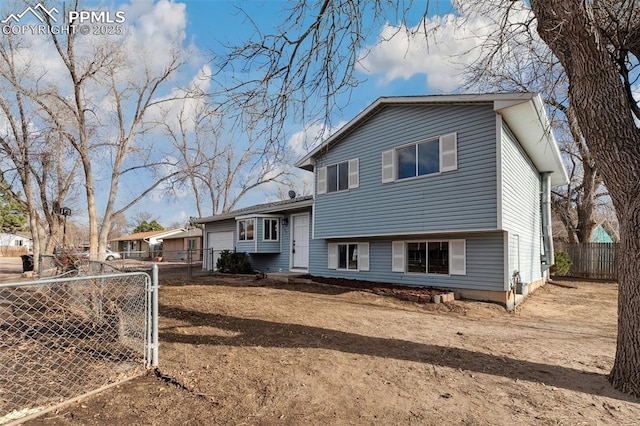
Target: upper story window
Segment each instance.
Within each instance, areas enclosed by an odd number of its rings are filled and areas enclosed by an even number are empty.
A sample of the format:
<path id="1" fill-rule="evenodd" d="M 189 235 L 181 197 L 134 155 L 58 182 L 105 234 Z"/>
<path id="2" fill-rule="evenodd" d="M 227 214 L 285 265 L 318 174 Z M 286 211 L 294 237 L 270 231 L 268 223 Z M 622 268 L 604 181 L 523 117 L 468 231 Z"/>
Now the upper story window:
<path id="1" fill-rule="evenodd" d="M 431 140 L 406 146 L 400 148 L 396 148 L 397 170 L 397 179 L 401 179 L 437 173 L 440 173 L 440 154 L 439 139 L 433 139 Z"/>
<path id="2" fill-rule="evenodd" d="M 348 181 L 349 171 L 348 162 L 345 161 L 341 163 L 333 165 L 327 167 L 327 192 L 334 192 L 348 189 Z"/>
<path id="3" fill-rule="evenodd" d="M 457 169 L 457 133 L 451 133 L 440 137 L 420 141 L 412 144 L 399 147 L 382 153 L 382 183 L 439 173 Z"/>
<path id="4" fill-rule="evenodd" d="M 254 219 L 247 219 L 243 220 L 238 220 L 238 241 L 254 241 Z"/>
<path id="5" fill-rule="evenodd" d="M 343 191 L 350 189 L 358 188 L 359 184 L 359 159 L 353 159 L 351 160 L 342 162 L 317 169 L 317 193 L 320 194 Z"/>
<path id="6" fill-rule="evenodd" d="M 264 219 L 263 224 L 263 241 L 278 241 L 278 231 L 279 219 Z"/>

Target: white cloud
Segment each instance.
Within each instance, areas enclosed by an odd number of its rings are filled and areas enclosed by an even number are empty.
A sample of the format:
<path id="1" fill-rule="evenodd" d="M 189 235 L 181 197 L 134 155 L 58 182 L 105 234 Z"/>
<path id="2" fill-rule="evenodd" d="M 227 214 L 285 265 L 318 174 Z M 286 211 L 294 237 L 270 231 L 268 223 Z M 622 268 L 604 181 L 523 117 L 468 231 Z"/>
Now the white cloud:
<path id="1" fill-rule="evenodd" d="M 147 112 L 145 119 L 152 122 L 162 122 L 166 124 L 177 132 L 181 121 L 184 128 L 187 132 L 193 132 L 195 128 L 195 124 L 199 117 L 204 111 L 206 107 L 206 98 L 202 95 L 210 89 L 211 83 L 212 71 L 210 65 L 204 65 L 198 71 L 189 84 L 187 89 L 179 88 L 173 88 L 170 93 L 154 100 L 154 102 L 159 102 L 150 108 Z"/>
<path id="2" fill-rule="evenodd" d="M 337 126 L 330 128 L 323 124 L 319 123 L 314 123 L 306 127 L 302 130 L 293 134 L 288 140 L 287 144 L 293 154 L 299 158 L 304 156 L 325 140 L 332 134 L 343 126 L 347 122 L 341 121 Z"/>
<path id="3" fill-rule="evenodd" d="M 361 53 L 357 67 L 358 71 L 368 74 L 382 74 L 380 84 L 386 84 L 398 78 L 409 79 L 416 75 L 426 75 L 427 86 L 432 90 L 446 92 L 454 91 L 464 83 L 465 75 L 465 68 L 475 61 L 480 53 L 479 48 L 484 40 L 497 29 L 499 24 L 494 21 L 495 14 L 490 13 L 492 7 L 500 6 L 483 4 L 477 6 L 472 2 L 458 1 L 455 5 L 461 14 L 448 14 L 426 18 L 413 28 L 385 24 L 381 30 L 378 42 Z M 521 22 L 528 18 L 530 13 L 523 3 L 518 2 L 518 11 L 512 14 L 511 19 Z"/>

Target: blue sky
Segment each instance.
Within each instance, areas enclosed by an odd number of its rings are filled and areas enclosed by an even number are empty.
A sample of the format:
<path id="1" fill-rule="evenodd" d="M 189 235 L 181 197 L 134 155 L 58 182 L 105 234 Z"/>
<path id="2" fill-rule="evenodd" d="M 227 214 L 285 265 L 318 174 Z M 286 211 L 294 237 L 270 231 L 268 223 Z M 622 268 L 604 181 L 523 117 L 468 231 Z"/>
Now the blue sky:
<path id="1" fill-rule="evenodd" d="M 348 105 L 338 115 L 332 118 L 332 123 L 345 123 L 381 96 L 437 94 L 455 92 L 462 83 L 464 66 L 473 60 L 473 48 L 478 46 L 480 37 L 487 35 L 492 23 L 485 18 L 470 14 L 462 26 L 452 13 L 453 9 L 449 1 L 431 1 L 429 5 L 430 15 L 426 24 L 431 27 L 437 26 L 438 30 L 426 45 L 424 35 L 409 39 L 403 27 L 398 32 L 395 12 L 391 11 L 385 21 L 370 25 L 367 42 L 369 51 L 363 51 L 357 76 L 363 82 L 352 91 Z M 282 24 L 286 9 L 292 3 L 283 1 L 210 1 L 128 0 L 111 2 L 88 1 L 85 7 L 101 10 L 126 10 L 127 25 L 138 40 L 128 44 L 134 46 L 130 55 L 137 55 L 136 46 L 151 46 L 159 64 L 163 56 L 164 40 L 180 40 L 181 45 L 195 49 L 190 65 L 175 82 L 177 86 L 189 83 L 210 64 L 211 55 L 216 56 L 224 43 L 240 44 L 253 34 L 254 29 L 249 20 L 238 8 L 242 8 L 263 33 L 273 33 L 277 25 Z M 183 223 L 196 214 L 195 206 L 188 194 L 182 194 L 175 198 L 169 198 L 157 192 L 129 210 L 127 216 L 132 217 L 138 212 L 149 212 L 162 224 Z M 295 157 L 304 156 L 306 148 L 302 142 L 319 131 L 328 131 L 313 123 L 287 123 L 288 144 Z M 274 200 L 276 188 L 268 186 L 254 191 L 241 200 L 238 207 Z M 416 0 L 408 15 L 408 27 L 420 28 L 426 0 Z M 139 182 L 127 182 L 121 190 L 124 197 L 131 191 L 126 185 L 135 185 Z M 301 172 L 300 179 L 311 181 L 311 177 Z M 75 219 L 82 222 L 82 214 L 78 214 Z M 80 205 L 75 211 L 83 211 Z"/>
<path id="2" fill-rule="evenodd" d="M 451 66 L 439 65 L 444 51 L 451 52 L 448 48 L 441 49 L 437 46 L 430 46 L 431 55 L 422 52 L 422 61 L 404 60 L 415 56 L 406 43 L 399 40 L 395 45 L 388 45 L 387 50 L 396 52 L 391 55 L 382 47 L 376 51 L 367 67 L 371 72 L 358 72 L 358 78 L 363 81 L 352 93 L 348 106 L 332 121 L 339 123 L 347 122 L 380 96 L 411 95 L 452 92 L 461 81 L 454 76 Z M 272 32 L 277 25 L 281 24 L 290 3 L 283 1 L 210 1 L 201 0 L 178 2 L 186 5 L 187 24 L 186 29 L 187 39 L 203 51 L 217 51 L 223 43 L 238 43 L 253 35 L 253 22 L 265 33 Z M 190 215 L 184 210 L 189 201 L 183 199 L 177 200 L 146 200 L 133 210 L 152 209 L 157 212 L 162 211 L 159 221 L 165 224 L 181 220 Z M 271 185 L 262 189 L 254 190 L 240 201 L 239 207 L 263 202 L 274 199 L 275 191 Z M 417 1 L 409 15 L 409 27 L 420 24 L 426 1 Z M 440 2 L 430 1 L 430 7 L 434 14 L 434 19 L 452 12 L 451 4 L 446 1 Z M 378 41 L 383 27 L 372 27 L 367 45 L 374 46 Z M 304 129 L 298 124 L 290 124 L 287 129 L 289 134 L 304 133 Z M 400 23 L 393 21 L 395 14 L 389 13 L 388 24 L 394 26 Z M 462 40 L 459 54 L 470 44 Z M 162 206 L 153 206 L 153 203 L 170 206 L 165 212 Z M 419 49 L 418 42 L 413 42 L 411 49 Z M 239 8 L 249 15 L 252 23 Z M 298 156 L 304 155 L 300 150 Z M 431 79 L 437 82 L 430 84 Z"/>

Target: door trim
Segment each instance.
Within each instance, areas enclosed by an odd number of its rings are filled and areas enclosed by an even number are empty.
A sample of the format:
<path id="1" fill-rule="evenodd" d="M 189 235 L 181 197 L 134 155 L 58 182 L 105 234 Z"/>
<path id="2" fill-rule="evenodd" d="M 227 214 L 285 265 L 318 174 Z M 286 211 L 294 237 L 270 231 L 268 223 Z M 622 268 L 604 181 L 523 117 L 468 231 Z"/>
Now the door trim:
<path id="1" fill-rule="evenodd" d="M 298 267 L 294 267 L 294 263 L 293 242 L 295 235 L 295 217 L 300 217 L 307 216 L 307 232 L 311 231 L 310 230 L 310 215 L 309 211 L 304 213 L 292 214 L 290 216 L 290 226 L 289 251 L 290 264 L 289 268 L 291 272 L 308 272 L 309 258 L 309 249 L 307 256 L 307 268 Z M 310 250 L 310 243 L 311 239 L 308 235 L 309 247 Z"/>

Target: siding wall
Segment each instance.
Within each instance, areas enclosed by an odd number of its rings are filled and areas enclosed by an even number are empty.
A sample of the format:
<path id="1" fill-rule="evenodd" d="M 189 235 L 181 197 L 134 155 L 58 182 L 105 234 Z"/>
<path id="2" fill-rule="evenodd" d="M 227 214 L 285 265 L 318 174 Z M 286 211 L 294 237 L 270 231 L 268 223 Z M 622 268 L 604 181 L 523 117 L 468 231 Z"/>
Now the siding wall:
<path id="1" fill-rule="evenodd" d="M 235 249 L 238 251 L 244 251 L 248 253 L 250 262 L 253 268 L 267 273 L 280 272 L 287 272 L 290 268 L 290 261 L 291 245 L 290 238 L 292 222 L 290 215 L 310 211 L 308 208 L 284 214 L 284 218 L 288 218 L 288 223 L 285 227 L 280 218 L 279 242 L 261 242 L 263 235 L 262 231 L 263 223 L 262 218 L 257 218 L 257 231 L 255 235 L 258 239 L 259 254 L 255 252 L 255 241 L 245 242 L 235 242 Z M 236 222 L 235 218 L 223 221 L 206 223 L 205 232 L 233 231 L 237 235 Z M 311 218 L 310 216 L 310 235 L 311 233 Z M 276 252 L 267 252 L 267 250 L 273 250 Z"/>
<path id="2" fill-rule="evenodd" d="M 439 276 L 423 274 L 411 274 L 392 272 L 392 240 L 371 240 L 363 239 L 351 241 L 369 242 L 370 270 L 358 272 L 331 270 L 327 268 L 328 257 L 327 248 L 327 240 L 316 239 L 312 241 L 310 253 L 310 275 L 329 277 L 336 277 L 418 286 L 433 286 L 445 288 L 455 288 L 503 291 L 503 247 L 504 233 L 499 231 L 490 233 L 481 233 L 462 236 L 458 234 L 446 234 L 435 236 L 429 236 L 428 239 L 457 239 L 464 238 L 466 242 L 466 275 Z M 335 240 L 342 242 L 346 240 Z"/>
<path id="3" fill-rule="evenodd" d="M 236 223 L 235 219 L 229 219 L 224 221 L 210 222 L 205 224 L 204 234 L 203 239 L 210 232 L 224 232 L 233 231 L 236 235 Z M 206 242 L 204 248 L 206 249 L 208 244 L 210 243 Z"/>
<path id="4" fill-rule="evenodd" d="M 502 228 L 508 232 L 509 248 L 507 276 L 508 281 L 515 270 L 519 270 L 522 282 L 527 283 L 538 280 L 542 278 L 540 257 L 541 249 L 541 229 L 540 196 L 541 182 L 539 173 L 524 152 L 507 126 L 503 124 L 502 128 L 501 149 L 502 189 Z"/>
<path id="5" fill-rule="evenodd" d="M 317 195 L 315 201 L 315 238 L 320 238 L 374 234 L 417 233 L 497 228 L 496 147 L 496 115 L 491 106 L 448 106 L 388 106 L 364 123 L 326 153 L 317 158 L 316 168 L 355 158 L 359 159 L 359 188 L 341 192 Z M 383 184 L 381 177 L 381 153 L 397 146 L 452 132 L 458 132 L 458 170 L 435 175 Z"/>

